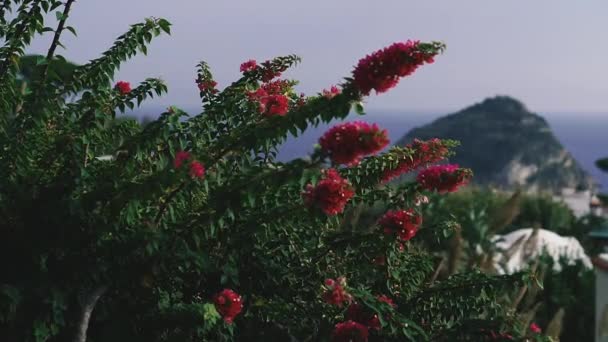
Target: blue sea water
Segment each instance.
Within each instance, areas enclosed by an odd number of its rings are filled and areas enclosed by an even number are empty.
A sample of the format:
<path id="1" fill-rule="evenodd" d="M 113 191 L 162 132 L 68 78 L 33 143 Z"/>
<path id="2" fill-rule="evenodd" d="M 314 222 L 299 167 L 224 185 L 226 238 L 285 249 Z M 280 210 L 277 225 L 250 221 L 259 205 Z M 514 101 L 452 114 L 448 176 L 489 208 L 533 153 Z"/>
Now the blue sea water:
<path id="1" fill-rule="evenodd" d="M 604 173 L 595 167 L 595 161 L 600 158 L 608 157 L 608 114 L 593 113 L 589 114 L 563 113 L 540 113 L 548 122 L 557 138 L 591 176 L 596 180 L 602 191 L 608 191 L 608 174 Z M 370 112 L 362 118 L 352 114 L 346 121 L 353 121 L 358 119 L 376 123 L 388 130 L 391 141 L 395 142 L 412 128 L 427 124 L 446 114 L 444 113 L 408 113 Z M 310 153 L 318 139 L 329 126 L 335 124 L 335 122 L 330 125 L 321 125 L 316 128 L 312 128 L 296 139 L 291 137 L 280 149 L 279 158 L 285 160 L 304 156 Z"/>

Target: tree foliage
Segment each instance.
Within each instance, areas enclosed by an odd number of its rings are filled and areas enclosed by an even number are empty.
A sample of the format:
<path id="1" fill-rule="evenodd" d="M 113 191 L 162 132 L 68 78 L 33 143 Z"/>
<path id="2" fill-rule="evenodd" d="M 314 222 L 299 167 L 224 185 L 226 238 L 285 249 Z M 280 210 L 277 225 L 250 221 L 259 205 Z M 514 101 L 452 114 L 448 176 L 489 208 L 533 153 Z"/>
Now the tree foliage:
<path id="1" fill-rule="evenodd" d="M 243 66 L 243 77 L 219 91 L 207 63 L 198 64 L 197 77 L 203 111 L 192 116 L 173 106 L 144 128 L 130 120 L 116 120 L 116 115 L 168 90 L 161 80 L 148 78 L 132 89 L 125 82 L 112 86 L 116 69 L 139 52 L 147 53 L 147 44 L 156 36 L 171 31 L 169 22 L 155 17 L 134 25 L 98 58 L 74 68 L 68 78 L 52 78 L 49 73 L 62 32 L 75 30 L 66 25 L 73 1 L 28 0 L 0 2 L 1 32 L 5 41 L 0 51 L 0 258 L 3 272 L 0 281 L 0 335 L 10 341 L 99 341 L 289 340 L 324 341 L 359 332 L 351 338 L 388 341 L 479 340 L 518 335 L 519 322 L 499 298 L 534 277 L 518 275 L 497 277 L 477 272 L 456 274 L 442 281 L 432 277 L 438 261 L 412 241 L 383 233 L 377 223 L 365 224 L 356 217 L 361 208 L 382 202 L 395 211 L 419 212 L 416 202 L 431 190 L 454 189 L 471 175 L 469 170 L 438 168 L 426 173 L 426 188 L 416 181 L 395 187 L 380 182 L 384 173 L 422 154 L 412 147 L 395 147 L 380 155 L 359 155 L 357 162 L 327 170 L 332 151 L 317 151 L 310 160 L 275 161 L 276 149 L 289 135 L 297 136 L 311 126 L 347 116 L 353 108 L 363 115 L 362 101 L 371 88 L 382 93 L 443 50 L 443 44 L 411 42 L 395 44 L 361 60 L 352 78 L 345 78 L 338 91 L 307 97 L 294 93 L 295 81 L 272 81 L 301 60 L 295 55 Z M 32 74 L 38 75 L 26 93 L 18 90 L 19 59 L 34 36 L 52 31 L 54 40 L 46 56 L 37 62 Z M 57 9 L 57 28 L 44 27 L 44 15 Z M 370 326 L 352 312 L 352 304 L 357 304 Z M 14 20 L 5 19 L 9 9 L 14 9 Z M 369 142 L 363 134 L 356 144 Z"/>

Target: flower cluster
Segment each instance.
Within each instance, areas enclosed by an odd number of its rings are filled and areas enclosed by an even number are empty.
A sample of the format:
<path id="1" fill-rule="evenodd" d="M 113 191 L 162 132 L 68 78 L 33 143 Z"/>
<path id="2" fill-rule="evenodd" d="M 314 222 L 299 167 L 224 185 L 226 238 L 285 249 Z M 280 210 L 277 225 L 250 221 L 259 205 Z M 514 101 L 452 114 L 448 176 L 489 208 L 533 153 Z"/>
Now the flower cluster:
<path id="1" fill-rule="evenodd" d="M 225 289 L 220 292 L 214 296 L 213 301 L 217 310 L 223 318 L 226 323 L 231 324 L 236 316 L 242 311 L 243 305 L 241 297 L 231 289 Z"/>
<path id="2" fill-rule="evenodd" d="M 205 173 L 205 169 L 203 165 L 200 162 L 196 161 L 191 161 L 190 166 L 189 175 L 193 178 L 198 178 L 200 179 L 204 177 Z"/>
<path id="3" fill-rule="evenodd" d="M 420 41 L 412 41 L 408 40 L 407 42 L 399 42 L 377 51 L 360 60 L 353 72 L 353 77 L 355 85 L 363 95 L 369 95 L 372 89 L 378 93 L 382 93 L 392 88 L 398 84 L 400 78 L 411 75 L 417 68 L 425 63 L 432 63 L 437 51 L 427 52 L 420 50 Z"/>
<path id="4" fill-rule="evenodd" d="M 386 170 L 383 175 L 382 181 L 386 182 L 412 171 L 420 167 L 437 162 L 445 158 L 449 152 L 448 148 L 442 140 L 436 138 L 425 141 L 423 141 L 416 139 L 411 143 L 405 146 L 407 150 L 411 151 L 411 154 L 403 156 L 399 161 L 396 167 Z"/>
<path id="5" fill-rule="evenodd" d="M 326 303 L 340 307 L 346 302 L 349 303 L 352 301 L 352 296 L 346 292 L 345 288 L 346 284 L 346 280 L 344 277 L 340 277 L 336 280 L 330 279 L 326 279 L 324 283 L 325 287 L 325 291 L 322 296 L 323 299 Z"/>
<path id="6" fill-rule="evenodd" d="M 268 95 L 272 95 L 283 94 L 291 90 L 292 84 L 292 83 L 294 83 L 287 80 L 280 79 L 278 80 L 272 81 L 265 83 L 262 84 L 260 88 L 261 89 Z"/>
<path id="7" fill-rule="evenodd" d="M 368 328 L 364 325 L 350 320 L 345 322 L 337 323 L 332 334 L 332 342 L 368 342 L 369 333 Z"/>
<path id="8" fill-rule="evenodd" d="M 400 240 L 404 242 L 409 240 L 415 236 L 419 227 L 422 223 L 422 216 L 418 214 L 412 209 L 408 209 L 406 210 L 388 211 L 379 219 L 378 223 L 386 235 L 396 235 Z"/>
<path id="9" fill-rule="evenodd" d="M 192 178 L 196 178 L 200 179 L 204 178 L 205 172 L 205 168 L 203 164 L 196 160 L 192 160 L 189 164 L 189 174 Z M 184 151 L 180 151 L 176 153 L 173 164 L 175 169 L 179 169 L 183 166 L 185 162 L 189 161 L 191 158 L 191 153 Z"/>
<path id="10" fill-rule="evenodd" d="M 331 157 L 332 162 L 336 164 L 345 164 L 352 165 L 358 163 L 363 156 L 377 153 L 388 145 L 389 141 L 387 131 L 379 128 L 376 124 L 371 125 L 365 122 L 358 121 L 340 124 L 335 126 L 330 129 L 320 138 L 319 143 L 323 152 Z"/>
<path id="11" fill-rule="evenodd" d="M 200 92 L 209 92 L 213 94 L 217 93 L 218 91 L 215 87 L 217 86 L 217 82 L 213 80 L 195 80 L 196 83 Z"/>
<path id="12" fill-rule="evenodd" d="M 258 68 L 256 60 L 255 60 L 252 59 L 245 62 L 240 65 L 240 70 L 243 74 L 244 73 L 256 70 Z"/>
<path id="13" fill-rule="evenodd" d="M 532 332 L 536 334 L 540 334 L 542 331 L 542 329 L 534 322 L 532 323 L 531 323 L 529 327 Z"/>
<path id="14" fill-rule="evenodd" d="M 260 112 L 268 116 L 283 116 L 289 111 L 289 98 L 284 93 L 290 90 L 291 86 L 289 82 L 284 80 L 277 80 L 277 81 L 265 83 L 259 88 L 255 92 L 251 92 L 247 94 L 250 101 L 254 101 L 258 103 L 259 109 Z"/>
<path id="15" fill-rule="evenodd" d="M 263 98 L 260 102 L 260 107 L 264 113 L 268 116 L 273 116 L 277 115 L 280 116 L 284 116 L 288 112 L 289 106 L 289 102 L 288 98 L 284 95 L 270 95 Z"/>
<path id="16" fill-rule="evenodd" d="M 354 196 L 355 192 L 349 182 L 341 177 L 336 169 L 329 169 L 324 171 L 322 179 L 314 187 L 312 184 L 308 184 L 303 194 L 304 201 L 307 206 L 314 206 L 319 208 L 328 215 L 335 215 L 341 213 L 344 209 L 348 201 Z"/>
<path id="17" fill-rule="evenodd" d="M 340 94 L 341 94 L 341 90 L 336 86 L 331 86 L 331 87 L 329 90 L 325 89 L 323 89 L 322 94 L 325 98 L 330 99 Z"/>
<path id="18" fill-rule="evenodd" d="M 420 172 L 417 177 L 417 181 L 422 189 L 433 191 L 440 193 L 454 192 L 458 190 L 459 187 L 465 185 L 469 182 L 471 175 L 470 171 L 461 169 L 455 164 L 449 164 L 445 165 L 439 165 L 430 167 Z"/>
<path id="19" fill-rule="evenodd" d="M 345 314 L 345 319 L 359 323 L 369 328 L 369 329 L 380 330 L 381 328 L 381 324 L 378 315 L 371 310 L 357 303 L 352 303 L 348 308 Z M 383 302 L 389 305 L 394 308 L 396 307 L 393 301 L 388 296 L 382 295 L 377 297 L 378 301 Z"/>
<path id="20" fill-rule="evenodd" d="M 132 90 L 129 82 L 121 81 L 120 81 L 116 83 L 114 88 L 122 95 L 125 95 L 131 92 L 131 90 Z"/>
<path id="21" fill-rule="evenodd" d="M 275 70 L 275 69 L 270 61 L 266 61 L 262 63 L 263 68 L 262 72 L 262 76 L 261 80 L 264 82 L 268 82 L 277 77 L 281 77 L 281 72 L 285 70 L 285 68 L 284 68 L 280 70 Z"/>

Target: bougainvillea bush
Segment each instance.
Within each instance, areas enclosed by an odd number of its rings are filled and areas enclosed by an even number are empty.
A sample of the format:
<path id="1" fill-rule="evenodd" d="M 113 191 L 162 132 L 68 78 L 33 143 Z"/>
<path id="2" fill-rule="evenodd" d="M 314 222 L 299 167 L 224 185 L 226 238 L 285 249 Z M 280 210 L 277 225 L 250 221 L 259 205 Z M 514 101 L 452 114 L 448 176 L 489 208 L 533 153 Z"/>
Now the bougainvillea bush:
<path id="1" fill-rule="evenodd" d="M 51 61 L 60 59 L 61 35 L 75 30 L 66 24 L 74 1 L 0 1 L 1 34 L 4 41 L 0 56 L 0 341 L 336 341 L 517 340 L 518 322 L 500 302 L 501 295 L 521 285 L 522 275 L 497 277 L 472 272 L 436 279 L 437 260 L 416 245 L 416 234 L 423 219 L 419 210 L 430 192 L 450 192 L 467 183 L 472 172 L 454 165 L 430 166 L 446 158 L 454 142 L 438 140 L 422 141 L 380 152 L 389 144 L 386 131 L 374 124 L 361 121 L 337 125 L 322 136 L 311 158 L 282 163 L 275 160 L 276 148 L 289 136 L 297 136 L 311 126 L 344 118 L 352 111 L 362 115 L 364 98 L 387 91 L 419 67 L 431 63 L 444 48 L 443 43 L 410 41 L 394 44 L 360 59 L 349 77 L 311 97 L 294 92 L 295 81 L 280 78 L 282 73 L 300 60 L 292 55 L 263 62 L 247 61 L 240 66 L 242 77 L 231 84 L 218 85 L 206 63 L 200 62 L 194 84 L 200 92 L 202 112 L 192 116 L 172 106 L 144 128 L 131 120 L 116 120 L 120 113 L 168 90 L 160 79 L 114 81 L 116 69 L 138 52 L 147 53 L 146 46 L 155 36 L 170 31 L 170 24 L 162 19 L 149 19 L 130 28 L 100 57 L 74 69 L 70 77 L 61 78 L 49 66 Z M 46 56 L 37 60 L 37 78 L 32 82 L 18 82 L 19 59 L 30 40 L 38 34 L 51 34 L 54 38 Z M 389 208 L 374 223 L 362 225 L 357 217 L 364 208 L 382 202 Z M 407 173 L 418 174 L 416 181 L 394 185 L 388 180 Z M 45 27 L 42 20 L 50 11 L 57 11 L 57 27 Z M 447 226 L 437 228 L 437 236 L 450 235 Z"/>

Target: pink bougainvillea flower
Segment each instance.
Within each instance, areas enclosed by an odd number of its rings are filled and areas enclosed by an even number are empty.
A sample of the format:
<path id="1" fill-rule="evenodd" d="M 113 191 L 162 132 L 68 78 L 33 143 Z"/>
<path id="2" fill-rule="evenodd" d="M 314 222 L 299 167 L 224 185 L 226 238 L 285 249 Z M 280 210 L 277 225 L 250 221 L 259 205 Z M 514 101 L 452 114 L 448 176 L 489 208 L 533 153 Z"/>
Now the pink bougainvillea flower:
<path id="1" fill-rule="evenodd" d="M 320 138 L 319 143 L 323 152 L 329 155 L 333 163 L 352 165 L 357 163 L 363 156 L 374 154 L 380 151 L 389 144 L 388 131 L 380 129 L 376 124 L 371 125 L 365 122 L 359 121 L 337 124 L 330 129 Z"/>
<path id="2" fill-rule="evenodd" d="M 365 325 L 352 321 L 345 321 L 347 322 L 337 323 L 332 334 L 332 342 L 368 342 L 369 333 L 368 329 Z"/>
<path id="3" fill-rule="evenodd" d="M 322 91 L 322 95 L 327 98 L 330 99 L 340 94 L 341 92 L 341 90 L 336 86 L 331 86 L 330 90 L 325 89 Z"/>
<path id="4" fill-rule="evenodd" d="M 204 177 L 205 173 L 205 169 L 203 164 L 197 161 L 192 161 L 190 165 L 190 168 L 189 173 L 192 178 L 196 178 L 201 179 Z"/>
<path id="5" fill-rule="evenodd" d="M 436 52 L 423 52 L 420 48 L 420 41 L 409 41 L 395 43 L 385 48 L 368 55 L 359 61 L 353 72 L 353 83 L 363 95 L 369 95 L 372 89 L 378 93 L 383 93 L 397 85 L 400 78 L 411 75 L 417 68 L 425 63 L 432 63 Z"/>
<path id="6" fill-rule="evenodd" d="M 174 168 L 177 169 L 181 168 L 184 162 L 190 159 L 191 155 L 189 152 L 185 151 L 180 151 L 176 153 L 174 161 Z"/>
<path id="7" fill-rule="evenodd" d="M 346 303 L 350 303 L 352 299 L 351 295 L 347 293 L 344 287 L 346 286 L 346 282 L 345 278 L 341 277 L 336 280 L 330 279 L 326 279 L 324 283 L 326 291 L 323 293 L 322 297 L 325 302 L 329 304 L 334 305 L 341 307 Z"/>
<path id="8" fill-rule="evenodd" d="M 404 242 L 409 240 L 415 236 L 422 222 L 422 216 L 418 214 L 412 209 L 403 210 L 388 211 L 379 219 L 378 223 L 386 235 L 395 235 L 399 240 Z"/>
<path id="9" fill-rule="evenodd" d="M 132 90 L 129 82 L 121 81 L 120 81 L 115 84 L 115 89 L 118 90 L 121 95 L 125 95 L 131 92 L 131 90 Z"/>
<path id="10" fill-rule="evenodd" d="M 260 88 L 264 90 L 267 94 L 268 95 L 283 95 L 291 89 L 292 85 L 289 80 L 277 79 L 279 80 L 272 81 L 265 83 L 262 84 Z"/>
<path id="11" fill-rule="evenodd" d="M 237 293 L 230 289 L 224 289 L 219 293 L 214 296 L 213 301 L 218 312 L 223 318 L 226 323 L 231 324 L 236 316 L 242 311 L 243 307 L 242 299 Z"/>
<path id="12" fill-rule="evenodd" d="M 336 169 L 329 169 L 324 171 L 322 179 L 314 187 L 312 184 L 308 184 L 303 194 L 304 201 L 307 206 L 313 206 L 319 208 L 328 215 L 335 215 L 343 212 L 347 202 L 354 196 L 355 192 L 349 182 L 341 177 Z"/>
<path id="13" fill-rule="evenodd" d="M 542 330 L 539 325 L 534 322 L 532 323 L 531 323 L 529 327 L 531 332 L 538 334 L 539 334 L 543 331 Z"/>
<path id="14" fill-rule="evenodd" d="M 263 84 L 255 91 L 253 91 L 246 94 L 250 101 L 257 102 L 260 113 L 261 113 L 267 116 L 283 116 L 289 111 L 289 98 L 284 94 L 291 89 L 291 84 L 285 80 L 278 80 L 272 81 Z"/>
<path id="15" fill-rule="evenodd" d="M 256 60 L 255 60 L 252 59 L 245 62 L 240 65 L 240 71 L 243 73 L 253 71 L 257 69 L 258 68 Z"/>
<path id="16" fill-rule="evenodd" d="M 387 182 L 391 180 L 414 170 L 420 167 L 435 163 L 443 159 L 447 156 L 449 151 L 444 142 L 436 138 L 425 141 L 415 139 L 412 143 L 405 146 L 407 149 L 411 150 L 411 154 L 403 156 L 395 167 L 385 170 L 382 179 L 383 182 Z"/>
<path id="17" fill-rule="evenodd" d="M 200 92 L 204 92 L 217 93 L 218 91 L 215 87 L 217 86 L 217 82 L 213 80 L 199 81 L 198 79 L 196 82 Z"/>
<path id="18" fill-rule="evenodd" d="M 417 181 L 421 188 L 426 190 L 435 191 L 439 193 L 455 192 L 460 187 L 468 183 L 470 179 L 471 174 L 465 170 L 460 169 L 458 165 L 452 164 L 440 165 L 430 167 L 420 172 L 417 177 Z"/>
<path id="19" fill-rule="evenodd" d="M 271 95 L 264 97 L 260 100 L 260 107 L 265 116 L 285 116 L 289 109 L 289 100 L 286 95 Z"/>

